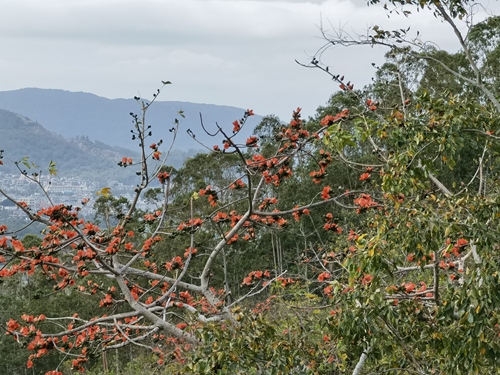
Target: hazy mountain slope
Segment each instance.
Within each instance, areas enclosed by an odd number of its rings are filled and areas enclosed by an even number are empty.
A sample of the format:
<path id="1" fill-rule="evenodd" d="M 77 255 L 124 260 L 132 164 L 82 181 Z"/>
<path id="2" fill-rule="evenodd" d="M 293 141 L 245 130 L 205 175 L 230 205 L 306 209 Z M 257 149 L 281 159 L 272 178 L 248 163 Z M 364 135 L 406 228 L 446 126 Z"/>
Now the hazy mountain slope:
<path id="1" fill-rule="evenodd" d="M 140 114 L 140 105 L 133 99 L 108 99 L 87 93 L 48 89 L 27 88 L 18 90 L 0 92 L 0 108 L 21 114 L 43 124 L 46 129 L 68 138 L 83 135 L 88 136 L 90 140 L 97 140 L 111 145 L 125 147 L 131 149 L 136 149 L 138 145 L 131 140 L 132 118 L 130 112 Z M 147 120 L 148 124 L 153 126 L 153 132 L 152 143 L 162 138 L 167 146 L 173 135 L 167 130 L 172 127 L 175 117 L 182 121 L 174 149 L 182 150 L 197 149 L 202 148 L 186 134 L 186 130 L 191 129 L 196 135 L 196 139 L 210 147 L 214 144 L 221 142 L 222 137 L 218 136 L 214 139 L 206 135 L 201 128 L 199 113 L 202 113 L 205 125 L 209 130 L 213 130 L 217 121 L 231 135 L 233 121 L 242 117 L 244 110 L 238 108 L 205 104 L 197 104 L 185 102 L 167 102 L 157 101 L 149 109 Z M 251 118 L 237 141 L 244 141 L 261 119 L 258 115 Z M 184 111 L 185 119 L 180 118 L 178 114 L 179 109 Z"/>
<path id="2" fill-rule="evenodd" d="M 109 146 L 98 142 L 93 142 L 84 136 L 69 140 L 47 130 L 40 124 L 18 114 L 0 109 L 0 150 L 3 150 L 3 165 L 1 171 L 12 173 L 16 173 L 14 162 L 22 160 L 25 156 L 29 156 L 29 160 L 39 168 L 33 168 L 34 173 L 40 170 L 46 170 L 50 160 L 57 162 L 58 175 L 88 177 L 94 180 L 100 176 L 107 179 L 128 180 L 133 174 L 132 169 L 126 170 L 117 166 L 117 162 L 124 156 L 137 156 L 131 151 Z M 22 169 L 27 169 L 22 164 Z M 31 169 L 26 171 L 31 173 Z"/>

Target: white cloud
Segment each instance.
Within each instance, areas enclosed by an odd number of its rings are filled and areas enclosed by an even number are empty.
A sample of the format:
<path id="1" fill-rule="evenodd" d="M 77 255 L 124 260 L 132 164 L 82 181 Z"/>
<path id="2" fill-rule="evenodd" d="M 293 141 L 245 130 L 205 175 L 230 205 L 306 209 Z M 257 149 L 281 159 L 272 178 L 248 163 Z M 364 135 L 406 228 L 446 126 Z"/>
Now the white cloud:
<path id="1" fill-rule="evenodd" d="M 362 33 L 375 24 L 392 28 L 407 27 L 410 23 L 413 29 L 423 29 L 423 35 L 445 47 L 453 48 L 453 35 L 444 25 L 440 25 L 429 13 L 415 13 L 409 19 L 388 17 L 380 6 L 366 7 L 365 0 L 326 0 L 322 1 L 280 0 L 181 0 L 18 0 L 3 2 L 0 17 L 1 80 L 0 90 L 29 87 L 49 87 L 91 92 L 108 97 L 130 97 L 139 92 L 154 92 L 160 80 L 171 80 L 175 83 L 161 99 L 214 103 L 254 108 L 259 114 L 275 113 L 286 118 L 296 106 L 303 106 L 306 114 L 312 114 L 318 105 L 322 105 L 337 88 L 324 74 L 299 67 L 293 60 L 305 62 L 324 44 L 318 26 L 321 22 L 328 31 L 339 27 L 351 33 Z M 381 49 L 336 47 L 329 50 L 323 57 L 333 70 L 350 78 L 358 87 L 368 82 L 373 72 L 370 63 L 381 60 L 383 53 Z"/>

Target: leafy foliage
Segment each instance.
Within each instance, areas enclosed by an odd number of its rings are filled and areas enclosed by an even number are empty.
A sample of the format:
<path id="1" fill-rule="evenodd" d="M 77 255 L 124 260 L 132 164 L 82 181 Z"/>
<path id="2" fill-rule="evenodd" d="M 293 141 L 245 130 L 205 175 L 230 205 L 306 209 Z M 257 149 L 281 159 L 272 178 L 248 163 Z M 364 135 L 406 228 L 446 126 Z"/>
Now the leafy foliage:
<path id="1" fill-rule="evenodd" d="M 94 304 L 82 306 L 77 315 L 35 312 L 5 321 L 8 335 L 32 350 L 27 366 L 55 351 L 71 357 L 74 370 L 92 367 L 92 356 L 134 346 L 156 355 L 156 365 L 144 360 L 150 371 L 187 374 L 323 374 L 342 373 L 447 374 L 496 373 L 500 350 L 499 218 L 500 198 L 498 149 L 499 113 L 495 78 L 485 82 L 477 72 L 486 60 L 463 44 L 463 51 L 454 56 L 433 51 L 414 50 L 411 43 L 401 48 L 405 36 L 377 29 L 374 41 L 391 49 L 373 85 L 359 91 L 313 58 L 311 66 L 324 71 L 339 83 L 340 91 L 312 118 L 304 122 L 298 107 L 288 125 L 271 116 L 265 118 L 254 135 L 241 144 L 235 137 L 254 113 L 249 110 L 232 123 L 232 133 L 219 126 L 204 131 L 224 139 L 207 154 L 196 155 L 177 170 L 166 166 L 168 154 L 145 119 L 159 92 L 149 101 L 136 98 L 142 112 L 134 117 L 133 137 L 138 141 L 142 156 L 137 163 L 123 157 L 121 167 L 135 168 L 138 180 L 133 199 L 115 197 L 104 187 L 94 205 L 101 223 L 80 220 L 80 207 L 57 205 L 33 213 L 24 203 L 14 202 L 31 220 L 46 225 L 41 244 L 28 237 L 25 244 L 9 234 L 0 237 L 1 279 L 44 276 L 58 297 L 84 292 Z M 404 2 L 408 6 L 432 10 L 454 29 L 456 20 L 467 16 L 465 2 Z M 429 79 L 443 68 L 452 79 L 469 83 L 458 92 L 451 83 L 446 91 Z M 140 212 L 136 204 L 143 193 L 156 208 L 150 212 Z M 471 36 L 479 38 L 497 25 L 486 20 Z M 420 71 L 414 72 L 407 64 L 416 62 Z"/>

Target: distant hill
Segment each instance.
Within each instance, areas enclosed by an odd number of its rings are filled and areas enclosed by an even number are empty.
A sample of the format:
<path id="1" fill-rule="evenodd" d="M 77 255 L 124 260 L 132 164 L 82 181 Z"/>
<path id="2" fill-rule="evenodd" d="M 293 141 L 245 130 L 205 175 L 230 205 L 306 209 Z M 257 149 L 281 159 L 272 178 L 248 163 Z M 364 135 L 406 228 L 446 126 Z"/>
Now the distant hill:
<path id="1" fill-rule="evenodd" d="M 0 170 L 7 173 L 19 173 L 14 163 L 20 161 L 28 155 L 30 163 L 34 163 L 37 167 L 30 170 L 20 163 L 20 167 L 29 173 L 47 169 L 50 161 L 55 161 L 59 174 L 63 176 L 79 176 L 83 178 L 90 178 L 96 182 L 100 179 L 123 181 L 128 181 L 133 174 L 132 167 L 128 170 L 118 167 L 117 162 L 124 156 L 137 157 L 139 154 L 116 146 L 112 147 L 100 142 L 94 142 L 86 137 L 76 137 L 72 139 L 68 139 L 47 130 L 40 124 L 15 113 L 0 109 L 0 150 L 3 150 L 3 165 Z"/>
<path id="2" fill-rule="evenodd" d="M 137 143 L 131 140 L 132 118 L 129 113 L 135 113 L 140 115 L 140 105 L 133 99 L 108 99 L 87 93 L 50 89 L 27 88 L 18 90 L 0 92 L 0 108 L 23 115 L 41 124 L 48 130 L 67 138 L 74 138 L 78 136 L 86 136 L 89 140 L 102 142 L 109 145 L 123 147 L 134 150 L 138 150 Z M 147 118 L 148 125 L 152 125 L 153 137 L 150 138 L 152 143 L 162 139 L 167 146 L 173 135 L 168 131 L 173 125 L 174 119 L 178 118 L 181 122 L 174 149 L 178 150 L 201 149 L 203 148 L 185 132 L 190 128 L 195 134 L 197 140 L 210 147 L 217 143 L 221 143 L 222 137 L 211 138 L 201 129 L 199 113 L 203 114 L 203 121 L 208 131 L 214 131 L 216 122 L 231 134 L 233 121 L 243 116 L 244 109 L 226 106 L 220 106 L 208 104 L 198 104 L 186 102 L 158 101 L 153 104 L 148 111 Z M 242 143 L 251 133 L 253 128 L 260 122 L 261 116 L 255 116 L 250 119 L 237 140 Z M 184 111 L 184 120 L 179 115 L 178 110 Z"/>

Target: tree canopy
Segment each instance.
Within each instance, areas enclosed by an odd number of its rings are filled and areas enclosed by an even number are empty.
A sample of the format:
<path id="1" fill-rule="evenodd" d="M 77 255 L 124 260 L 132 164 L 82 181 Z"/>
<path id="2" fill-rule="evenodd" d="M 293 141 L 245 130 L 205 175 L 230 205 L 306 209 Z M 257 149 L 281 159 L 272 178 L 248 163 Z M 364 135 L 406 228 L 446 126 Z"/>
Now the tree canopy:
<path id="1" fill-rule="evenodd" d="M 220 374 L 451 374 L 500 373 L 500 253 L 498 220 L 500 216 L 499 153 L 500 109 L 498 77 L 498 16 L 473 24 L 469 9 L 475 1 L 391 1 L 385 6 L 389 11 L 411 17 L 410 10 L 429 11 L 448 24 L 463 48 L 454 54 L 427 47 L 402 30 L 388 31 L 376 25 L 364 39 L 351 40 L 326 36 L 328 45 L 379 44 L 388 48 L 385 63 L 378 68 L 373 84 L 359 90 L 354 88 L 355 76 L 347 79 L 329 69 L 323 49 L 308 65 L 337 82 L 340 88 L 312 119 L 303 120 L 298 107 L 287 124 L 268 115 L 243 145 L 234 140 L 254 112 L 249 109 L 228 127 L 202 128 L 216 137 L 210 153 L 193 156 L 178 171 L 168 166 L 168 150 L 164 149 L 161 131 L 148 127 L 147 111 L 156 102 L 136 98 L 140 107 L 132 132 L 142 155 L 137 161 L 125 156 L 119 164 L 137 170 L 137 182 L 132 200 L 113 196 L 109 188 L 101 189 L 95 203 L 99 223 L 80 218 L 81 207 L 61 204 L 34 211 L 0 187 L 0 194 L 13 201 L 28 218 L 45 226 L 40 243 L 30 237 L 21 242 L 6 226 L 0 226 L 0 281 L 27 280 L 40 292 L 22 296 L 31 301 L 23 312 L 20 306 L 4 322 L 8 337 L 28 349 L 27 367 L 39 366 L 50 375 L 59 375 L 68 363 L 76 371 L 109 371 L 106 352 L 134 358 L 125 348 L 134 346 L 151 373 Z M 157 207 L 149 212 L 138 211 L 137 204 L 143 194 Z M 37 304 L 35 299 L 50 292 L 51 307 Z M 13 285 L 2 290 L 2 298 L 12 298 Z M 469 21 L 466 35 L 462 34 L 461 20 Z M 40 186 L 39 177 L 25 174 Z"/>

